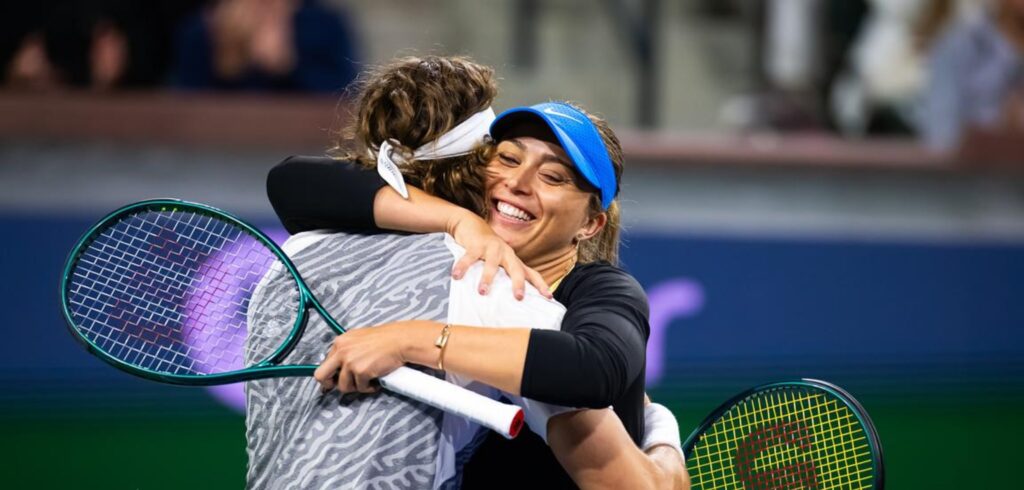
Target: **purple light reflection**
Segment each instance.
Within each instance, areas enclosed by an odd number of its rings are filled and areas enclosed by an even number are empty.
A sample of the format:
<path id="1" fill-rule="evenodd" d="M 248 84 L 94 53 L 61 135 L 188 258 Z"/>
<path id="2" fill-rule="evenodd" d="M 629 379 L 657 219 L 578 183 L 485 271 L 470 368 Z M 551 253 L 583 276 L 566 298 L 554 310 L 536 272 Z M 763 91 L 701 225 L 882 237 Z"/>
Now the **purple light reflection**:
<path id="1" fill-rule="evenodd" d="M 216 400 L 222 404 L 240 413 L 245 413 L 245 400 L 244 383 L 234 383 L 232 384 L 207 387 L 209 394 Z M 288 239 L 289 235 L 282 227 L 273 227 L 262 230 L 276 243 L 280 245 Z M 233 255 L 238 250 L 226 250 L 209 260 L 222 262 L 226 259 L 232 259 Z M 236 352 L 242 352 L 242 348 L 238 348 Z M 240 340 L 244 343 L 244 337 Z M 238 369 L 241 369 L 240 361 Z M 259 280 L 258 276 L 255 281 Z"/>
<path id="2" fill-rule="evenodd" d="M 239 272 L 259 266 L 251 261 L 240 261 L 236 258 L 257 244 L 245 237 L 216 252 L 206 259 L 196 273 L 198 280 L 192 285 L 192 292 L 187 298 L 185 305 L 186 316 L 182 326 L 183 340 L 192 359 L 195 371 L 206 374 L 236 371 L 244 368 L 243 352 L 246 333 L 245 311 L 241 311 L 245 297 L 244 291 L 252 287 L 255 279 L 248 277 L 242 278 Z"/>
<path id="3" fill-rule="evenodd" d="M 665 340 L 667 330 L 673 319 L 691 317 L 699 313 L 703 307 L 705 300 L 703 288 L 696 281 L 684 278 L 677 278 L 659 283 L 648 289 L 648 297 L 650 308 L 650 324 L 651 332 L 647 348 L 646 383 L 648 387 L 657 385 L 660 380 L 664 370 Z"/>

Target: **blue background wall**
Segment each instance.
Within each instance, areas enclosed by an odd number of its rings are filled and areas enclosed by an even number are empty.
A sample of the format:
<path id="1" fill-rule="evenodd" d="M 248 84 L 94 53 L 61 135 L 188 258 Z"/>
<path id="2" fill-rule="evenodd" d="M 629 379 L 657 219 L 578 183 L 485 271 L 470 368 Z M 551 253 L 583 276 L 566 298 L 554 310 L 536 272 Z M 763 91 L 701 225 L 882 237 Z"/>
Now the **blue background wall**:
<path id="1" fill-rule="evenodd" d="M 652 397 L 669 405 L 678 415 L 685 436 L 712 407 L 734 393 L 762 382 L 807 376 L 840 383 L 860 399 L 876 419 L 887 454 L 891 483 L 953 485 L 956 481 L 1001 483 L 1000 462 L 1016 454 L 1011 440 L 1024 434 L 1019 417 L 1024 385 L 1024 245 L 968 242 L 900 241 L 878 242 L 629 233 L 622 259 L 651 295 L 655 334 L 649 352 L 663 361 L 649 378 Z M 0 395 L 4 430 L 12 435 L 5 449 L 16 481 L 35 484 L 61 481 L 45 469 L 53 451 L 74 470 L 99 482 L 118 482 L 158 487 L 196 484 L 196 472 L 213 473 L 215 481 L 237 486 L 244 473 L 244 440 L 240 416 L 216 402 L 205 390 L 165 386 L 132 379 L 92 358 L 67 334 L 59 313 L 57 287 L 65 255 L 96 216 L 7 213 L 0 216 L 0 233 L 6 238 L 0 262 L 6 281 L 0 281 L 0 321 L 6 336 L 0 347 Z M 174 478 L 154 482 L 151 475 L 162 468 L 181 468 Z M 971 464 L 994 468 L 980 479 L 966 470 Z M 136 474 L 119 467 L 122 461 L 135 461 Z"/>

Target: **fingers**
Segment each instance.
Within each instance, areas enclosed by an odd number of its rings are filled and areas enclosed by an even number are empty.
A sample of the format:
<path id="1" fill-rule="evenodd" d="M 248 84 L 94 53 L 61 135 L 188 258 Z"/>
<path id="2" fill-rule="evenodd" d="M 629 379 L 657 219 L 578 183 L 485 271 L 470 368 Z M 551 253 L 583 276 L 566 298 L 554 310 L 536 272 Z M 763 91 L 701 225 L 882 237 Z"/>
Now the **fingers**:
<path id="1" fill-rule="evenodd" d="M 321 387 L 321 391 L 325 393 L 335 388 L 337 384 L 337 375 L 341 366 L 341 359 L 337 356 L 329 355 L 318 367 L 314 373 L 314 377 Z"/>
<path id="2" fill-rule="evenodd" d="M 346 361 L 345 349 L 341 347 L 345 340 L 341 336 L 337 336 L 332 343 L 325 358 L 314 372 L 314 377 L 321 387 L 321 392 L 326 393 L 336 388 L 341 393 L 356 391 L 357 384 L 353 372 Z"/>
<path id="3" fill-rule="evenodd" d="M 350 393 L 356 391 L 356 382 L 354 373 L 349 369 L 347 365 L 343 365 L 337 375 L 337 388 L 340 393 Z"/>
<path id="4" fill-rule="evenodd" d="M 452 277 L 457 280 L 462 278 L 470 266 L 480 259 L 480 254 L 476 253 L 471 253 L 467 251 L 455 264 L 452 271 Z"/>
<path id="5" fill-rule="evenodd" d="M 545 279 L 540 273 L 527 266 L 515 255 L 513 251 L 509 248 L 502 265 L 508 274 L 512 282 L 513 294 L 517 300 L 522 300 L 525 296 L 525 284 L 528 280 L 544 297 L 551 299 L 552 295 Z"/>
<path id="6" fill-rule="evenodd" d="M 363 393 L 376 393 L 381 388 L 375 376 L 359 369 L 353 369 L 343 363 L 340 368 L 335 369 L 332 373 L 325 374 L 329 368 L 322 365 L 317 369 L 314 376 L 321 387 L 322 393 L 326 393 L 336 388 L 339 392 L 344 393 L 358 392 Z"/>
<path id="7" fill-rule="evenodd" d="M 371 331 L 359 330 L 335 337 L 325 358 L 315 370 L 313 375 L 324 394 L 336 388 L 341 393 L 359 392 L 364 393 L 376 393 L 380 388 L 377 378 L 401 365 L 400 358 L 379 356 L 385 349 L 368 344 L 365 339 Z"/>
<path id="8" fill-rule="evenodd" d="M 540 273 L 531 268 L 527 267 L 525 270 L 527 280 L 545 297 L 549 299 L 553 299 L 553 295 L 546 281 Z"/>
<path id="9" fill-rule="evenodd" d="M 484 261 L 484 266 L 478 286 L 478 293 L 485 296 L 490 290 L 499 267 L 504 269 L 511 280 L 514 297 L 518 300 L 522 300 L 525 296 L 525 283 L 529 282 L 546 298 L 551 299 L 553 295 L 545 279 L 540 273 L 524 264 L 515 253 L 513 249 L 503 242 L 486 247 L 483 252 L 467 251 L 454 265 L 452 271 L 452 277 L 457 280 L 462 279 L 470 267 L 480 260 Z"/>
<path id="10" fill-rule="evenodd" d="M 513 263 L 505 266 L 505 269 L 511 279 L 514 297 L 518 300 L 523 300 L 525 293 L 525 280 L 526 274 L 525 267 L 520 264 Z"/>
<path id="11" fill-rule="evenodd" d="M 353 374 L 353 378 L 355 385 L 355 391 L 362 393 L 374 393 L 378 390 L 376 382 L 376 377 L 368 375 L 364 373 L 365 374 Z"/>
<path id="12" fill-rule="evenodd" d="M 486 295 L 490 289 L 490 287 L 501 263 L 501 255 L 498 249 L 494 248 L 489 248 L 486 252 L 483 258 L 484 262 L 484 266 L 480 282 L 478 286 L 478 292 L 482 295 Z"/>

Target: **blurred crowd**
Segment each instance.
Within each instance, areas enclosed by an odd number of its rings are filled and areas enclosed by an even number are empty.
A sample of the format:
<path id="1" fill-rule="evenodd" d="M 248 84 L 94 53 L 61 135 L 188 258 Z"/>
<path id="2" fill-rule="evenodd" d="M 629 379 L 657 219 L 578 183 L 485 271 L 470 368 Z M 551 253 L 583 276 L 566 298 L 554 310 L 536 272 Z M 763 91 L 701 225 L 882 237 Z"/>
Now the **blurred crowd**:
<path id="1" fill-rule="evenodd" d="M 1010 140 L 1024 141 L 1024 0 L 695 0 L 702 11 L 720 16 L 741 13 L 744 20 L 753 17 L 755 89 L 753 95 L 737 97 L 723 111 L 727 124 L 740 129 L 831 131 L 853 137 L 887 135 L 919 138 L 932 149 L 949 152 L 986 135 L 1009 135 Z M 0 63 L 3 85 L 10 90 L 41 91 L 65 89 L 103 90 L 166 87 L 181 90 L 231 90 L 340 93 L 356 76 L 362 64 L 359 41 L 343 1 L 320 0 L 35 0 L 4 2 L 0 7 Z M 571 4 L 583 9 L 590 0 L 578 0 Z M 522 8 L 531 2 L 510 2 Z"/>
<path id="2" fill-rule="evenodd" d="M 336 7 L 328 8 L 313 0 L 35 0 L 5 2 L 0 8 L 0 58 L 4 85 L 10 89 L 42 91 L 72 88 L 98 91 L 166 87 L 188 90 L 246 90 L 306 92 L 336 92 L 344 88 L 358 72 L 356 40 L 344 11 Z"/>
<path id="3" fill-rule="evenodd" d="M 991 134 L 1003 134 L 1007 139 L 1024 140 L 1024 0 L 765 0 L 762 15 L 761 89 L 746 123 L 784 129 L 828 128 L 847 135 L 915 135 L 934 150 L 950 151 Z"/>

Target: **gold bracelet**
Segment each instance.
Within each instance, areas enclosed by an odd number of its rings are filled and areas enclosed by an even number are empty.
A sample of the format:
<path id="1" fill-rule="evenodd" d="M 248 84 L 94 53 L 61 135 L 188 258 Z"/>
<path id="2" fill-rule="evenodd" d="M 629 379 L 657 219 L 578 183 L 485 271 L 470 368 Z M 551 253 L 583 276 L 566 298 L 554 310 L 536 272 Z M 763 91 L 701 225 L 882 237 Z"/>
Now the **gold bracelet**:
<path id="1" fill-rule="evenodd" d="M 445 324 L 439 336 L 435 342 L 435 346 L 440 349 L 437 367 L 439 370 L 444 371 L 444 367 L 443 363 L 444 359 L 444 355 L 451 331 L 451 324 Z"/>

